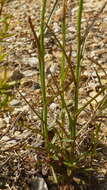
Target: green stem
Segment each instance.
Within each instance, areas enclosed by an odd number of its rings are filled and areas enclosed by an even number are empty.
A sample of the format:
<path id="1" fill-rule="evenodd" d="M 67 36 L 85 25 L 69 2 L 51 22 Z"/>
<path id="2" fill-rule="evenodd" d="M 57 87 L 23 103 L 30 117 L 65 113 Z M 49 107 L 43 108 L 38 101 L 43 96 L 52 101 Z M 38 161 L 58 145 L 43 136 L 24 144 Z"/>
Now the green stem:
<path id="1" fill-rule="evenodd" d="M 45 144 L 47 148 L 48 144 L 48 135 L 47 120 L 47 103 L 46 92 L 46 88 L 45 77 L 46 79 L 45 72 L 45 58 L 44 60 L 45 53 L 44 37 L 46 36 L 44 36 L 45 30 L 45 20 L 46 6 L 47 0 L 42 0 L 41 9 L 41 17 L 40 32 L 40 73 L 41 87 L 42 97 L 43 105 L 42 116 L 45 123 L 42 123 L 43 127 L 43 133 L 45 140 Z"/>
<path id="2" fill-rule="evenodd" d="M 75 95 L 75 101 L 74 99 L 75 103 L 75 113 L 76 113 L 78 109 L 79 93 L 79 88 L 80 74 L 81 58 L 82 57 L 81 52 L 81 21 L 82 17 L 83 5 L 83 0 L 79 0 L 79 7 L 78 11 L 77 26 L 77 56 L 76 69 L 75 76 L 76 80 Z M 74 134 L 73 135 L 75 140 L 76 132 L 77 116 L 75 116 L 75 120 L 74 124 L 75 122 L 74 132 L 73 132 Z"/>
<path id="3" fill-rule="evenodd" d="M 47 22 L 45 28 L 45 35 L 46 33 L 47 25 L 49 25 L 49 23 L 53 14 L 55 9 L 58 2 L 58 0 L 56 0 L 51 11 L 49 16 L 47 20 Z"/>
<path id="4" fill-rule="evenodd" d="M 62 45 L 65 51 L 66 51 L 66 0 L 63 0 L 63 5 L 62 20 Z M 62 95 L 64 99 L 64 89 L 65 75 L 65 60 L 66 60 L 64 52 L 62 52 L 62 56 L 61 67 L 61 83 Z M 62 104 L 62 125 L 64 128 L 65 115 L 63 111 L 64 111 L 64 104 Z"/>

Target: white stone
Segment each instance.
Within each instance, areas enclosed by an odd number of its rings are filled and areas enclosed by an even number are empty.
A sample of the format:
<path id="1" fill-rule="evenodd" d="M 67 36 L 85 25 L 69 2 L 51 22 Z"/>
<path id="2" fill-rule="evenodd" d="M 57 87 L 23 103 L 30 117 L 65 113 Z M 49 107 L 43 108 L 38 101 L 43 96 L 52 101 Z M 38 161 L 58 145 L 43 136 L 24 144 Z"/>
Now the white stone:
<path id="1" fill-rule="evenodd" d="M 28 71 L 24 71 L 23 73 L 25 77 L 30 77 L 34 75 L 35 75 L 36 71 L 35 70 L 31 71 L 33 70 L 26 70 Z"/>
<path id="2" fill-rule="evenodd" d="M 38 65 L 39 61 L 38 62 L 38 58 L 34 57 L 32 57 L 28 59 L 27 62 L 32 68 Z"/>
<path id="3" fill-rule="evenodd" d="M 50 106 L 50 107 L 51 110 L 55 110 L 57 108 L 57 104 L 56 103 L 52 103 Z"/>
<path id="4" fill-rule="evenodd" d="M 16 106 L 20 104 L 20 101 L 16 99 L 13 99 L 10 103 L 11 106 Z"/>
<path id="5" fill-rule="evenodd" d="M 41 177 L 37 177 L 31 181 L 30 184 L 33 190 L 48 190 L 47 184 L 46 184 L 45 180 Z"/>
<path id="6" fill-rule="evenodd" d="M 1 141 L 8 141 L 10 138 L 7 136 L 3 136 L 1 139 Z"/>

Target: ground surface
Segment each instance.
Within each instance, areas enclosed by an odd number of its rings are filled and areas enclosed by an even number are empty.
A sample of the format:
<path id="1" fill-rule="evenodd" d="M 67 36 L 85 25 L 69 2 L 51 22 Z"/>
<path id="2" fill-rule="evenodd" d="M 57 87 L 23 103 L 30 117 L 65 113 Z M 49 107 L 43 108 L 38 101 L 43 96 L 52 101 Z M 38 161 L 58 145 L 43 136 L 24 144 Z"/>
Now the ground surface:
<path id="1" fill-rule="evenodd" d="M 37 51 L 34 46 L 32 33 L 28 21 L 28 16 L 31 16 L 33 24 L 35 25 L 35 29 L 39 35 L 40 16 L 39 18 L 40 10 L 40 2 L 36 0 L 10 0 L 5 6 L 3 12 L 10 14 L 13 16 L 10 22 L 10 33 L 13 33 L 13 36 L 6 40 L 5 44 L 6 51 L 8 55 L 5 59 L 5 61 L 1 63 L 0 72 L 2 73 L 4 66 L 8 65 L 8 77 L 10 81 L 17 80 L 21 73 L 22 78 L 19 86 L 11 90 L 15 96 L 11 102 L 8 110 L 2 111 L 0 113 L 0 170 L 1 175 L 0 178 L 1 190 L 3 184 L 9 189 L 13 189 L 15 190 L 22 189 L 21 184 L 25 190 L 27 187 L 27 183 L 31 177 L 36 175 L 37 171 L 35 167 L 35 163 L 37 159 L 37 155 L 34 149 L 42 144 L 42 138 L 37 133 L 40 127 L 40 122 L 30 106 L 25 101 L 22 96 L 22 94 L 38 113 L 41 107 L 40 98 L 40 87 L 38 74 L 39 74 L 38 66 Z M 107 5 L 103 11 L 96 20 L 87 39 L 86 43 L 85 54 L 83 63 L 80 93 L 81 99 L 80 104 L 84 104 L 89 98 L 94 96 L 101 83 L 103 86 L 107 84 L 107 33 Z M 49 69 L 53 70 L 57 76 L 61 54 L 54 41 L 49 34 L 46 37 L 46 67 L 47 79 L 49 76 Z M 75 64 L 76 50 L 76 18 L 77 4 L 75 0 L 72 3 L 68 2 L 70 8 L 68 12 L 68 27 L 67 44 L 72 46 L 72 59 Z M 85 8 L 84 11 L 82 28 L 83 26 L 83 33 L 94 18 L 94 17 L 104 4 L 104 1 L 92 0 L 90 2 L 86 0 L 84 4 Z M 101 153 L 102 159 L 99 168 L 102 176 L 106 175 L 107 171 L 107 159 L 106 161 L 107 152 L 106 148 L 107 142 L 107 131 L 106 127 L 107 123 L 106 116 L 104 119 L 101 133 L 105 147 Z M 61 37 L 60 31 L 61 9 L 61 2 L 60 2 L 56 9 L 52 18 L 52 22 L 50 24 L 57 35 Z M 56 118 L 56 110 L 57 104 L 55 103 L 50 104 L 49 123 L 50 123 Z M 81 125 L 85 124 L 89 121 L 89 117 L 92 114 L 87 107 L 87 111 L 85 121 L 83 116 L 81 116 Z M 68 101 L 72 90 L 72 86 L 71 86 L 67 93 Z M 47 11 L 49 15 L 50 8 L 53 4 L 53 2 L 49 2 Z M 93 102 L 91 109 L 93 111 L 97 103 Z M 97 98 L 98 103 L 102 99 L 102 95 Z M 102 78 L 99 85 L 98 75 Z M 103 184 L 102 190 L 107 188 Z M 105 117 L 107 112 L 105 108 L 104 110 Z"/>

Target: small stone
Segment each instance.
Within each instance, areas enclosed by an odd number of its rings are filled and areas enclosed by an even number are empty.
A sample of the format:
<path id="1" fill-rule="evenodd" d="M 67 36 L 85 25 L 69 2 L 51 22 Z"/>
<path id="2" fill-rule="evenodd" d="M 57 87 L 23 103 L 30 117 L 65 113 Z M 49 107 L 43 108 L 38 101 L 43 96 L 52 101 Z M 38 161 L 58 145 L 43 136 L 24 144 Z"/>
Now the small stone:
<path id="1" fill-rule="evenodd" d="M 46 184 L 45 180 L 41 177 L 36 177 L 36 178 L 30 181 L 29 184 L 30 189 L 35 190 L 48 190 L 47 184 Z"/>
<path id="2" fill-rule="evenodd" d="M 10 138 L 7 136 L 3 136 L 1 139 L 1 141 L 8 141 Z"/>
<path id="3" fill-rule="evenodd" d="M 15 131 L 14 135 L 17 137 L 22 133 L 19 131 Z"/>
<path id="4" fill-rule="evenodd" d="M 76 28 L 74 26 L 70 26 L 68 29 L 69 31 L 73 33 L 74 32 L 76 32 Z"/>
<path id="5" fill-rule="evenodd" d="M 50 109 L 53 110 L 57 108 L 57 104 L 56 103 L 52 103 L 50 106 Z"/>
<path id="6" fill-rule="evenodd" d="M 38 58 L 36 57 L 33 57 L 29 58 L 25 58 L 23 59 L 23 63 L 28 65 L 33 68 L 35 68 L 39 63 Z"/>
<path id="7" fill-rule="evenodd" d="M 35 70 L 31 71 L 33 70 L 27 70 L 22 73 L 26 76 L 24 77 L 30 77 L 34 75 L 35 75 L 36 71 Z"/>
<path id="8" fill-rule="evenodd" d="M 29 111 L 29 105 L 25 105 L 20 107 L 15 107 L 14 112 L 13 110 L 13 115 L 20 113 L 20 110 L 22 112 L 26 111 L 24 112 Z"/>
<path id="9" fill-rule="evenodd" d="M 53 64 L 50 68 L 51 73 L 54 74 L 56 73 L 57 69 L 57 65 L 55 64 Z"/>
<path id="10" fill-rule="evenodd" d="M 20 101 L 16 99 L 13 99 L 10 103 L 11 106 L 16 106 L 20 104 Z"/>
<path id="11" fill-rule="evenodd" d="M 29 64 L 32 68 L 38 65 L 39 61 L 38 62 L 38 58 L 34 57 L 30 58 L 29 58 L 28 62 Z"/>
<path id="12" fill-rule="evenodd" d="M 5 117 L 4 120 L 6 124 L 9 124 L 10 118 L 9 117 Z"/>
<path id="13" fill-rule="evenodd" d="M 5 127 L 5 123 L 3 119 L 1 117 L 0 120 L 0 128 L 4 128 Z"/>

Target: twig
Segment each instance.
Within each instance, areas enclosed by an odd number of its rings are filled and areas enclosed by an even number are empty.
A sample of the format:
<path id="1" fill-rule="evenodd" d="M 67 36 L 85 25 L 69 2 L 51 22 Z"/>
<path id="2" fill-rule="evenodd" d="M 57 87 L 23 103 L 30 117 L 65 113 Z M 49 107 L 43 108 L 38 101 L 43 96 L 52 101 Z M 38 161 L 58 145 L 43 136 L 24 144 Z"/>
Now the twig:
<path id="1" fill-rule="evenodd" d="M 29 24 L 33 34 L 35 43 L 35 48 L 36 46 L 38 50 L 38 54 L 39 54 L 40 46 L 40 44 L 36 33 L 34 29 L 34 25 L 33 24 L 30 16 L 29 15 L 28 20 Z"/>
<path id="2" fill-rule="evenodd" d="M 22 94 L 18 89 L 17 90 L 20 95 L 29 106 L 32 110 L 44 124 L 45 122 L 42 118 L 37 112 L 36 109 L 35 111 L 33 107 Z"/>

